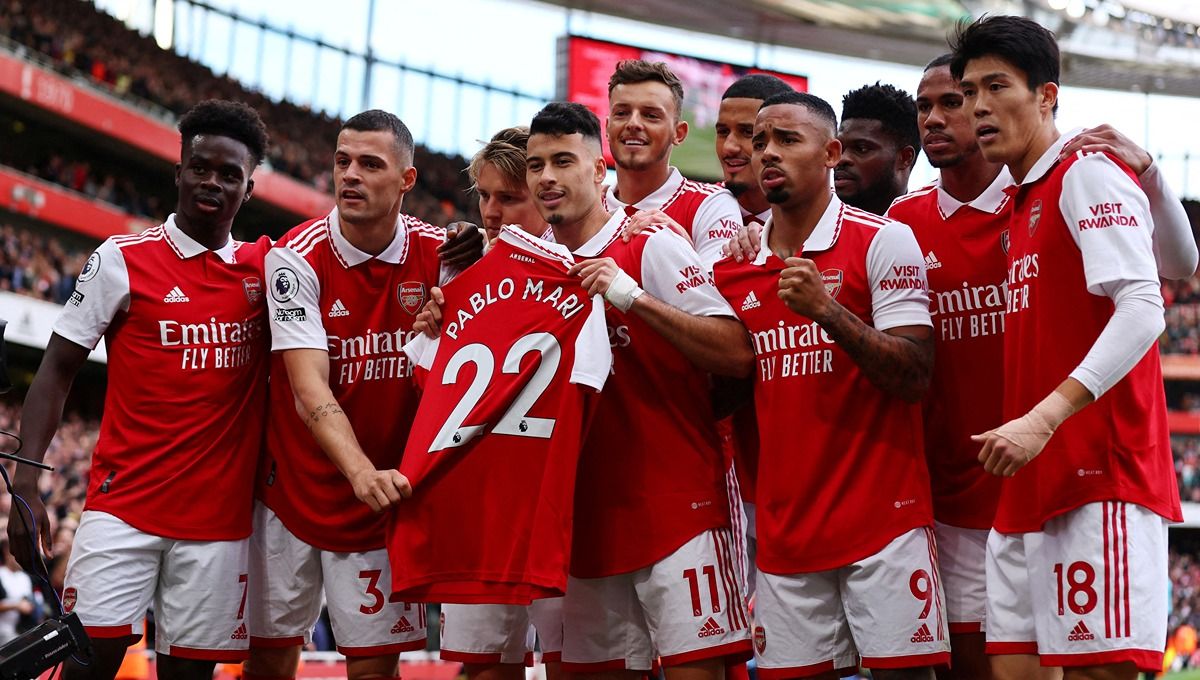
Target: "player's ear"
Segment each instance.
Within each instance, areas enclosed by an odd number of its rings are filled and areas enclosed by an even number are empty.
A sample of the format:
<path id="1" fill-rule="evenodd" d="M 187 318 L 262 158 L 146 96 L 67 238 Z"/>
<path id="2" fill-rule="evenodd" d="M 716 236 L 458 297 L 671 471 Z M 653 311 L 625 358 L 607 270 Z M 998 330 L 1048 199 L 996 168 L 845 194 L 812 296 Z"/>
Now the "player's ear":
<path id="1" fill-rule="evenodd" d="M 1041 99 L 1040 106 L 1044 111 L 1052 111 L 1056 105 L 1059 92 L 1059 88 L 1058 84 L 1051 82 L 1047 82 L 1038 87 Z"/>
<path id="2" fill-rule="evenodd" d="M 835 137 L 831 137 L 825 146 L 825 166 L 828 168 L 834 168 L 840 162 L 840 158 L 842 154 L 842 145 L 839 139 Z"/>
<path id="3" fill-rule="evenodd" d="M 917 152 L 914 147 L 906 145 L 902 147 L 897 155 L 897 171 L 904 170 L 911 170 L 915 165 L 917 156 Z"/>
<path id="4" fill-rule="evenodd" d="M 405 169 L 402 175 L 402 184 L 401 189 L 402 193 L 407 193 L 412 190 L 415 184 L 417 176 L 417 168 L 410 166 Z"/>
<path id="5" fill-rule="evenodd" d="M 675 135 L 673 141 L 673 145 L 681 145 L 687 136 L 689 128 L 686 120 L 680 119 L 675 123 Z"/>
<path id="6" fill-rule="evenodd" d="M 244 195 L 242 200 L 244 204 L 251 198 L 255 184 L 253 179 L 247 179 L 247 187 Z"/>
<path id="7" fill-rule="evenodd" d="M 597 155 L 593 161 L 594 169 L 594 181 L 598 184 L 603 184 L 603 183 L 607 176 L 607 166 L 603 155 Z"/>
<path id="8" fill-rule="evenodd" d="M 176 187 L 179 186 L 182 169 L 182 163 L 176 163 L 174 167 L 174 182 Z"/>

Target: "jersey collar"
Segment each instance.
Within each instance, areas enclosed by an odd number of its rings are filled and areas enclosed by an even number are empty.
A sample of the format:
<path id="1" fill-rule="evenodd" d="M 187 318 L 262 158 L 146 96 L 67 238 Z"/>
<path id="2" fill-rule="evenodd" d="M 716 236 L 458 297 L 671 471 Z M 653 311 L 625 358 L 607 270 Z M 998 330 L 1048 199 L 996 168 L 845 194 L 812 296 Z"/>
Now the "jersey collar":
<path id="1" fill-rule="evenodd" d="M 1019 183 L 1014 183 L 1021 185 L 1029 184 L 1039 180 L 1057 164 L 1059 154 L 1066 143 L 1082 132 L 1083 128 L 1076 128 L 1062 135 L 1047 149 L 1030 170 L 1024 179 Z"/>
<path id="2" fill-rule="evenodd" d="M 659 209 L 673 199 L 679 192 L 682 187 L 684 179 L 678 169 L 672 166 L 668 178 L 659 188 L 631 207 L 641 210 L 648 210 Z M 622 211 L 629 205 L 621 201 L 616 195 L 617 188 L 614 184 L 605 194 L 605 203 L 607 210 L 611 212 Z"/>
<path id="3" fill-rule="evenodd" d="M 188 259 L 209 251 L 206 247 L 194 240 L 175 224 L 175 213 L 171 213 L 164 223 L 164 231 L 168 244 L 180 259 Z M 227 240 L 226 245 L 211 251 L 228 264 L 234 263 L 235 242 L 232 237 Z"/>
<path id="4" fill-rule="evenodd" d="M 499 237 L 501 241 L 515 248 L 539 257 L 560 260 L 568 264 L 574 264 L 574 257 L 570 250 L 565 246 L 533 236 L 516 226 L 504 225 L 501 229 Z"/>
<path id="5" fill-rule="evenodd" d="M 935 181 L 939 211 L 943 218 L 949 218 L 965 205 L 985 213 L 998 214 L 1009 198 L 1005 190 L 1014 183 L 1010 172 L 1006 167 L 1002 167 L 998 175 L 993 181 L 981 194 L 971 201 L 962 202 L 947 193 L 942 187 L 940 177 Z"/>
<path id="6" fill-rule="evenodd" d="M 597 257 L 612 243 L 619 238 L 625 223 L 629 218 L 623 211 L 618 210 L 612 214 L 603 227 L 590 239 L 574 251 L 576 257 L 584 258 Z"/>
<path id="7" fill-rule="evenodd" d="M 771 215 L 771 210 L 769 207 L 761 213 L 752 213 L 744 208 L 739 202 L 739 208 L 744 225 L 746 222 L 746 217 L 753 215 L 760 223 L 765 224 Z"/>
<path id="8" fill-rule="evenodd" d="M 831 199 L 813 231 L 803 245 L 802 251 L 806 253 L 829 250 L 836 242 L 841 230 L 842 220 L 845 206 L 835 193 L 831 193 Z M 754 261 L 755 265 L 762 266 L 766 264 L 768 257 L 772 254 L 768 244 L 769 234 L 773 227 L 773 216 L 766 220 L 760 236 L 760 250 Z"/>
<path id="9" fill-rule="evenodd" d="M 348 241 L 342 233 L 336 206 L 330 213 L 327 222 L 333 251 L 341 263 L 347 268 L 354 267 L 372 259 L 376 259 L 391 264 L 402 264 L 406 259 L 409 246 L 408 231 L 402 214 L 397 217 L 394 237 L 390 244 L 378 255 L 372 255 L 360 250 Z"/>

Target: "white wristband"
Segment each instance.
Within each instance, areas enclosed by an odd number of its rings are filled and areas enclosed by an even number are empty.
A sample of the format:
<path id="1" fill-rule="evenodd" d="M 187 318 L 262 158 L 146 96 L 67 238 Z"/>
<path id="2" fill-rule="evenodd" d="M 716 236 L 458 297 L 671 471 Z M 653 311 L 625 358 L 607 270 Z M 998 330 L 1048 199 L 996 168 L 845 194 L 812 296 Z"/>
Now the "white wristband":
<path id="1" fill-rule="evenodd" d="M 635 300 L 643 294 L 643 290 L 634 279 L 622 270 L 619 269 L 604 295 L 604 299 L 622 312 L 627 312 Z"/>

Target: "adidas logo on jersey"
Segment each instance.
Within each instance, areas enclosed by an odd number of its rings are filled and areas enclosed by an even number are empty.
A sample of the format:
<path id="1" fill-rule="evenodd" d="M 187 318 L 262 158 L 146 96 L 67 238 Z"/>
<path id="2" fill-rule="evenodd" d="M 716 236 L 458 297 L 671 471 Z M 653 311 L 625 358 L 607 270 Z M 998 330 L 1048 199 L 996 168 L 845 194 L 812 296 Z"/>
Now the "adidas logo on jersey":
<path id="1" fill-rule="evenodd" d="M 745 298 L 741 307 L 741 311 L 745 311 L 762 306 L 760 302 L 752 290 Z"/>
<path id="2" fill-rule="evenodd" d="M 339 298 L 335 300 L 328 313 L 328 316 L 332 318 L 335 317 L 342 317 L 349 316 L 349 312 Z"/>
<path id="3" fill-rule="evenodd" d="M 414 632 L 414 628 L 407 619 L 407 618 L 402 615 L 395 625 L 391 628 L 391 634 L 395 635 L 397 634 Z"/>
<path id="4" fill-rule="evenodd" d="M 230 638 L 232 640 L 246 640 L 248 637 L 247 633 L 247 629 L 244 622 L 238 626 L 238 627 L 233 633 Z"/>
<path id="5" fill-rule="evenodd" d="M 1080 620 L 1072 630 L 1068 636 L 1068 641 L 1087 641 L 1095 639 L 1095 635 L 1091 633 L 1082 620 Z"/>
<path id="6" fill-rule="evenodd" d="M 920 643 L 933 642 L 934 639 L 927 625 L 923 623 L 918 630 L 911 636 L 910 641 L 914 643 Z"/>
<path id="7" fill-rule="evenodd" d="M 727 631 L 718 624 L 713 617 L 709 617 L 698 633 L 698 638 L 706 638 L 725 634 Z"/>
<path id="8" fill-rule="evenodd" d="M 190 302 L 190 298 L 177 286 L 175 286 L 164 296 L 163 301 L 167 303 L 181 303 Z"/>
<path id="9" fill-rule="evenodd" d="M 928 270 L 940 268 L 942 264 L 937 258 L 933 251 L 929 251 L 925 256 L 924 260 L 925 260 L 926 269 Z"/>

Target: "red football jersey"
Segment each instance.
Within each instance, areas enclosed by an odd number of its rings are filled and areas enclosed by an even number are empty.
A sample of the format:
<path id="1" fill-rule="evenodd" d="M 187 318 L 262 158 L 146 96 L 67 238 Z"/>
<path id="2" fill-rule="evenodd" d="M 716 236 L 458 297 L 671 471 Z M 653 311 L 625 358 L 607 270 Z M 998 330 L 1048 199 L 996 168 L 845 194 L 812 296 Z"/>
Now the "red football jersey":
<path id="1" fill-rule="evenodd" d="M 701 261 L 710 269 L 713 263 L 722 257 L 721 249 L 729 240 L 737 235 L 742 224 L 741 209 L 733 195 L 721 186 L 688 180 L 673 166 L 668 179 L 659 189 L 632 206 L 623 203 L 617 195 L 615 187 L 604 194 L 605 206 L 609 212 L 621 212 L 630 207 L 635 210 L 661 210 L 677 222 L 690 233 L 695 250 L 699 253 Z"/>
<path id="2" fill-rule="evenodd" d="M 254 243 L 230 242 L 218 251 L 210 251 L 175 226 L 173 214 L 164 224 L 136 235 L 110 237 L 92 254 L 80 274 L 77 286 L 55 325 L 53 332 L 84 347 L 94 347 L 103 335 L 108 355 L 108 383 L 100 433 L 92 458 L 85 509 L 106 512 L 147 533 L 183 540 L 236 540 L 250 535 L 255 470 L 261 445 L 266 405 L 267 335 L 262 262 L 271 242 L 264 236 Z"/>
<path id="3" fill-rule="evenodd" d="M 329 352 L 329 381 L 334 395 L 351 424 L 361 448 L 379 470 L 397 467 L 417 408 L 418 397 L 412 382 L 412 367 L 401 347 L 415 336 L 411 325 L 428 299 L 428 290 L 439 283 L 440 262 L 436 250 L 444 241 L 445 231 L 402 214 L 393 242 L 376 257 L 358 250 L 343 237 L 335 209 L 329 216 L 302 224 L 289 231 L 268 254 L 266 262 L 272 337 L 270 417 L 267 432 L 267 452 L 260 475 L 259 496 L 293 534 L 314 547 L 335 552 L 360 552 L 384 547 L 386 517 L 356 498 L 350 483 L 318 445 L 297 413 L 281 351 L 306 348 Z"/>
<path id="4" fill-rule="evenodd" d="M 1058 163 L 1056 155 L 1071 135 L 1064 135 L 1041 157 L 1021 184 L 1015 187 L 1009 229 L 1008 303 L 1006 320 L 1004 421 L 1021 416 L 1037 404 L 1080 364 L 1113 314 L 1114 304 L 1100 287 L 1119 280 L 1159 281 L 1150 236 L 1152 224 L 1146 199 L 1130 169 L 1105 154 L 1077 154 Z M 1114 500 L 1138 504 L 1174 522 L 1182 519 L 1170 445 L 1158 348 L 1155 344 L 1122 380 L 1059 427 L 1039 456 L 1004 483 L 994 528 L 1005 533 L 1039 531 L 1046 520 L 1087 503 Z"/>
<path id="5" fill-rule="evenodd" d="M 896 199 L 886 216 L 911 226 L 924 257 L 930 291 L 935 343 L 935 364 L 929 392 L 923 404 L 925 451 L 930 473 L 935 518 L 944 524 L 974 529 L 990 529 L 1000 494 L 1000 478 L 986 472 L 977 458 L 981 446 L 969 438 L 1001 423 L 1004 380 L 1003 351 L 1008 214 L 1008 196 L 1004 190 L 1013 180 L 1004 170 L 984 192 L 969 203 L 958 202 L 936 184 Z"/>
<path id="6" fill-rule="evenodd" d="M 703 531 L 729 525 L 725 470 L 711 405 L 709 377 L 637 315 L 608 308 L 607 315 L 608 336 L 613 354 L 613 371 L 600 398 L 595 418 L 581 456 L 575 506 L 576 517 L 571 575 L 592 578 L 630 572 L 657 562 Z M 619 238 L 627 216 L 618 211 L 602 230 L 574 253 L 577 258 L 610 257 L 649 294 L 689 313 L 705 316 L 735 316 L 714 287 L 694 248 L 684 239 L 669 229 L 651 227 L 626 244 Z"/>
<path id="7" fill-rule="evenodd" d="M 767 247 L 771 223 L 762 232 L 760 253 L 755 260 L 737 263 L 729 259 L 718 262 L 713 273 L 717 286 L 751 333 L 757 360 L 754 401 L 760 441 L 756 488 L 757 564 L 763 572 L 782 574 L 822 571 L 841 567 L 876 553 L 901 533 L 932 522 L 928 475 L 924 461 L 919 407 L 878 390 L 817 323 L 792 312 L 777 295 L 780 274 L 787 265 Z M 834 196 L 804 248 L 803 256 L 816 262 L 831 296 L 866 323 L 881 330 L 904 326 L 930 325 L 924 270 L 915 240 L 907 226 L 845 205 Z"/>
<path id="8" fill-rule="evenodd" d="M 566 274 L 574 259 L 565 247 L 539 240 L 511 227 L 504 227 L 496 245 L 478 262 L 444 288 L 443 333 L 437 341 L 420 336 L 405 348 L 417 365 L 424 392 L 399 470 L 413 483 L 414 495 L 397 506 L 387 530 L 394 592 L 407 601 L 526 604 L 537 598 L 562 596 L 567 582 L 576 469 L 587 423 L 588 399 L 603 387 L 612 362 L 601 297 L 588 298 L 577 277 Z"/>

